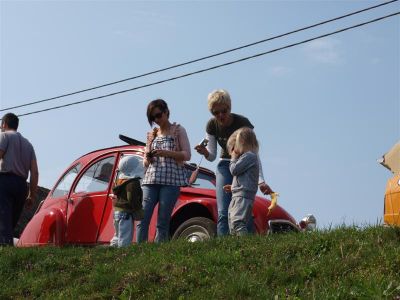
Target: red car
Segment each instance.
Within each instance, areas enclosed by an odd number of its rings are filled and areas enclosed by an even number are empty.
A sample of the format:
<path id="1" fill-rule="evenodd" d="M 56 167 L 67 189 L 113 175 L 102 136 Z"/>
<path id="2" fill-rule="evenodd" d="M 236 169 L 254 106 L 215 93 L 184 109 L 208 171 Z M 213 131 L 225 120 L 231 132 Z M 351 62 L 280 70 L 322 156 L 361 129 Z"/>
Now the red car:
<path id="1" fill-rule="evenodd" d="M 23 231 L 17 243 L 19 247 L 46 245 L 56 245 L 60 246 L 68 244 L 79 245 L 89 245 L 108 244 L 114 233 L 112 207 L 112 189 L 116 175 L 116 167 L 120 158 L 127 155 L 132 155 L 140 161 L 138 173 L 143 175 L 142 161 L 144 152 L 144 143 L 122 136 L 119 137 L 130 145 L 114 147 L 93 151 L 75 160 L 64 172 Z M 172 214 L 170 226 L 171 239 L 184 238 L 190 241 L 206 240 L 216 235 L 217 210 L 215 188 L 215 176 L 213 172 L 204 168 L 199 168 L 196 181 L 190 186 L 181 188 L 181 192 Z M 261 234 L 269 232 L 294 231 L 302 230 L 292 216 L 282 208 L 278 206 L 267 216 L 270 201 L 261 197 L 256 197 L 253 212 L 255 231 Z M 157 207 L 155 208 L 149 230 L 149 241 L 153 241 L 156 229 Z M 196 169 L 195 165 L 185 164 L 189 178 Z"/>

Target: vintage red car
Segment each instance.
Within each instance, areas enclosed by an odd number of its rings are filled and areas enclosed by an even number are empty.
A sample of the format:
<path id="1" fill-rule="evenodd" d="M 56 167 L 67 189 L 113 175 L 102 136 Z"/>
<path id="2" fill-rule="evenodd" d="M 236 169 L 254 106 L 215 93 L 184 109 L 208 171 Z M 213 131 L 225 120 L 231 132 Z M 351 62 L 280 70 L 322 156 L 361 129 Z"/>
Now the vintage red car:
<path id="1" fill-rule="evenodd" d="M 112 147 L 91 152 L 75 160 L 64 172 L 23 231 L 17 243 L 19 247 L 46 245 L 91 245 L 108 244 L 114 233 L 112 207 L 112 189 L 116 175 L 116 167 L 120 158 L 127 155 L 133 156 L 139 160 L 141 166 L 144 153 L 144 144 L 128 137 L 120 136 L 128 145 Z M 181 188 L 181 192 L 172 214 L 170 226 L 170 235 L 172 239 L 184 238 L 190 241 L 199 241 L 208 239 L 215 236 L 217 215 L 215 188 L 215 174 L 210 170 L 203 168 L 198 168 L 197 180 L 189 186 Z M 256 232 L 262 234 L 270 232 L 297 231 L 302 230 L 292 216 L 278 205 L 268 216 L 270 200 L 257 196 L 254 204 L 253 215 Z M 153 241 L 155 235 L 157 210 L 156 206 L 149 229 L 149 241 Z M 188 178 L 197 169 L 196 165 L 186 164 Z M 139 168 L 138 173 L 143 173 L 143 167 Z"/>

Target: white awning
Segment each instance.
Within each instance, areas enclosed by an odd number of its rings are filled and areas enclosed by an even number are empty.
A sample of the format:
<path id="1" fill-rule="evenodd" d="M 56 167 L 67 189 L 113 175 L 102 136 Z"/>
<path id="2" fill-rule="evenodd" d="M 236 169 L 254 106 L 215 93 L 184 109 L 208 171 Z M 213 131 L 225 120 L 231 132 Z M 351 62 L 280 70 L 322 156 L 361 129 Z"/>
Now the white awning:
<path id="1" fill-rule="evenodd" d="M 391 171 L 395 174 L 399 174 L 400 172 L 400 141 L 399 141 L 385 154 L 383 155 L 382 159 L 378 160 L 379 164 L 380 163 Z"/>

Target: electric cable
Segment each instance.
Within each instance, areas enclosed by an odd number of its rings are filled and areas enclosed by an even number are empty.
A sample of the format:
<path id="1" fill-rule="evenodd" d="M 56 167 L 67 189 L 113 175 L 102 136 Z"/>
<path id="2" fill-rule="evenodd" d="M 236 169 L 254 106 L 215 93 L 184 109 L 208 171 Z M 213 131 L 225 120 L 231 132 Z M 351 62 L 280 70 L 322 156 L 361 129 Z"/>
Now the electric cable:
<path id="1" fill-rule="evenodd" d="M 104 84 L 81 90 L 53 97 L 31 102 L 2 109 L 0 109 L 0 112 L 3 111 L 29 106 L 62 98 L 97 89 L 104 87 L 109 86 L 139 78 L 158 73 L 180 67 L 204 60 L 239 50 L 259 44 L 286 36 L 306 30 L 329 23 L 335 21 L 354 15 L 370 10 L 375 9 L 381 6 L 388 5 L 399 0 L 392 0 L 387 2 L 386 2 L 363 9 L 340 16 L 295 30 L 258 41 L 227 50 L 192 60 L 182 63 L 163 68 L 131 77 L 124 79 Z"/>
<path id="2" fill-rule="evenodd" d="M 225 63 L 196 71 L 173 77 L 155 82 L 124 90 L 104 95 L 70 103 L 58 106 L 48 108 L 40 110 L 30 112 L 18 115 L 20 117 L 39 113 L 43 112 L 62 108 L 101 99 L 112 96 L 147 87 L 171 81 L 190 76 L 212 70 L 255 58 L 275 52 L 279 51 L 296 46 L 322 38 L 336 34 L 373 23 L 381 20 L 395 16 L 400 14 L 400 11 L 387 15 L 368 21 L 351 26 L 328 33 L 311 38 L 295 43 L 264 52 Z"/>

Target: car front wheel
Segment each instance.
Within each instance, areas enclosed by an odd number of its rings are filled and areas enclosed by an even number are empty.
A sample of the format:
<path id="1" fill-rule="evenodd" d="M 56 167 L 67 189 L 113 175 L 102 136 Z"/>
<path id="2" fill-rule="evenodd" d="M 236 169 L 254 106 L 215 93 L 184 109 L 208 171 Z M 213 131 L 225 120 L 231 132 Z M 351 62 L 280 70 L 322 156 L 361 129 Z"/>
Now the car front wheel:
<path id="1" fill-rule="evenodd" d="M 185 222 L 180 225 L 173 235 L 172 239 L 176 239 L 181 238 L 186 240 L 190 242 L 204 241 L 216 236 L 216 224 L 211 220 L 207 218 L 201 217 L 195 217 L 185 221 Z"/>

